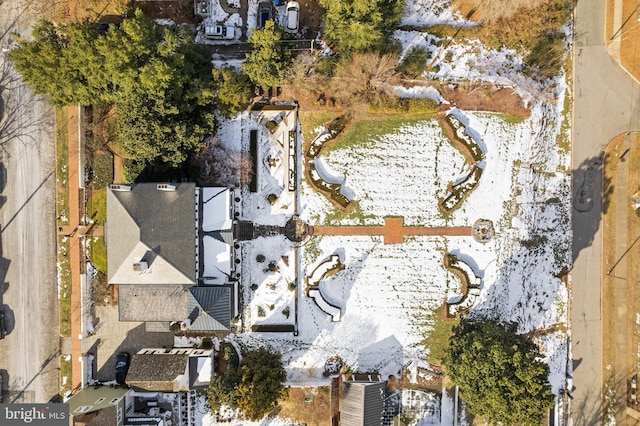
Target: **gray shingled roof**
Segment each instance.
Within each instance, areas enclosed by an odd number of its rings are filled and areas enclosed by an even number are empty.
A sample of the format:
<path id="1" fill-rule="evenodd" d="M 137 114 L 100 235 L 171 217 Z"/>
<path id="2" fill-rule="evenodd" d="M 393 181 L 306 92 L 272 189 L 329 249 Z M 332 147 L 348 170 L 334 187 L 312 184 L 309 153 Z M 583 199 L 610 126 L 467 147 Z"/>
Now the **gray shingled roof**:
<path id="1" fill-rule="evenodd" d="M 196 235 L 195 184 L 189 183 L 175 184 L 175 191 L 158 191 L 156 182 L 131 185 L 131 191 L 118 191 L 107 188 L 107 209 L 106 240 L 108 248 L 108 263 L 109 283 L 118 284 L 196 284 Z M 134 272 L 133 264 L 144 259 L 150 267 L 144 272 Z"/>
<path id="2" fill-rule="evenodd" d="M 189 312 L 188 307 L 188 301 L 190 298 L 189 285 L 118 285 L 118 299 L 119 317 L 120 321 L 137 321 L 160 322 L 182 321 L 186 319 Z"/>
<path id="3" fill-rule="evenodd" d="M 187 307 L 192 324 L 189 328 L 191 330 L 205 330 L 210 331 L 229 330 L 233 302 L 231 286 L 216 286 L 190 287 L 189 292 L 191 297 L 188 298 Z"/>
<path id="4" fill-rule="evenodd" d="M 187 370 L 189 355 L 183 354 L 135 354 L 132 358 L 129 370 L 126 379 L 127 384 L 136 389 L 163 391 L 171 392 L 174 391 L 174 382 L 179 375 L 189 374 Z"/>

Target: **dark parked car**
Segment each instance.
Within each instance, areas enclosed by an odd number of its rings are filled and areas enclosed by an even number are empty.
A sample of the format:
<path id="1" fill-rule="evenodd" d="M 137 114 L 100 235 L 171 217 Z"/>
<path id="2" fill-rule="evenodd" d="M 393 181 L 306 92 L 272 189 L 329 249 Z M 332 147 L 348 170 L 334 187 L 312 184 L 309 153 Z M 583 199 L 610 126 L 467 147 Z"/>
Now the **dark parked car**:
<path id="1" fill-rule="evenodd" d="M 6 335 L 5 318 L 5 316 L 3 312 L 0 312 L 0 340 L 4 339 Z"/>
<path id="2" fill-rule="evenodd" d="M 116 382 L 121 385 L 124 385 L 130 362 L 130 355 L 125 352 L 120 352 L 116 358 L 115 370 L 116 376 Z"/>
<path id="3" fill-rule="evenodd" d="M 258 6 L 258 28 L 263 29 L 267 21 L 272 19 L 272 6 L 271 2 L 260 2 Z"/>

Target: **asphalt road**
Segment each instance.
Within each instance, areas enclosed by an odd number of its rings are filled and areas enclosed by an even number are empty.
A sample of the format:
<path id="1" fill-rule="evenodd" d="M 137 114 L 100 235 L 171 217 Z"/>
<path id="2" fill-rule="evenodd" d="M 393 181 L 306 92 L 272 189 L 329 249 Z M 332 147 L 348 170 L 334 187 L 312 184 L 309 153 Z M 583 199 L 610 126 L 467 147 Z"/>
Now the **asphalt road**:
<path id="1" fill-rule="evenodd" d="M 4 378 L 3 390 L 4 402 L 47 402 L 58 393 L 60 340 L 57 301 L 55 223 L 55 188 L 54 121 L 53 110 L 41 99 L 34 96 L 22 82 L 19 75 L 6 60 L 3 50 L 11 40 L 10 33 L 16 31 L 27 35 L 30 24 L 37 20 L 39 15 L 29 0 L 6 0 L 0 3 L 0 132 L 0 187 L 1 191 L 0 202 L 0 280 L 2 284 L 1 305 L 9 332 L 4 341 L 0 341 L 0 372 Z"/>
<path id="2" fill-rule="evenodd" d="M 572 327 L 572 353 L 574 361 L 572 415 L 574 425 L 598 425 L 602 423 L 602 384 L 601 267 L 602 253 L 601 212 L 608 207 L 602 196 L 602 152 L 614 136 L 639 127 L 640 122 L 639 99 L 639 86 L 609 57 L 604 44 L 604 2 L 600 0 L 579 0 L 577 4 L 575 25 L 574 74 L 573 146 L 572 150 L 574 207 L 573 212 L 573 251 L 574 265 L 571 273 L 572 289 L 571 317 Z"/>

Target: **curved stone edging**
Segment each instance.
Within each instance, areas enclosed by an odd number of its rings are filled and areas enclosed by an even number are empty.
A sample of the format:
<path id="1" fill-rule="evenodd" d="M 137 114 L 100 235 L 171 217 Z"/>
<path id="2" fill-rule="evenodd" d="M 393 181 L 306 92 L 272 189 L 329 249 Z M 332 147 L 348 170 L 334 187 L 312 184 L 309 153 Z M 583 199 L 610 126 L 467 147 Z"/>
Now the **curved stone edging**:
<path id="1" fill-rule="evenodd" d="M 332 273 L 336 273 L 345 268 L 338 255 L 334 254 L 315 268 L 311 274 L 305 277 L 305 281 L 307 285 L 307 296 L 313 299 L 315 303 L 322 311 L 331 316 L 333 322 L 339 321 L 341 317 L 341 308 L 338 307 L 328 302 L 320 290 L 319 287 L 320 282 Z"/>
<path id="2" fill-rule="evenodd" d="M 445 214 L 449 214 L 461 205 L 462 201 L 476 188 L 483 173 L 483 168 L 478 164 L 485 158 L 481 148 L 471 136 L 466 131 L 466 127 L 454 114 L 450 113 L 443 117 L 439 117 L 439 121 L 451 145 L 458 150 L 465 159 L 472 167 L 470 173 L 456 184 L 451 183 L 448 188 L 450 194 L 438 201 L 438 209 Z"/>
<path id="3" fill-rule="evenodd" d="M 325 145 L 336 138 L 344 129 L 350 121 L 351 117 L 345 115 L 335 119 L 327 126 L 323 132 L 319 134 L 311 141 L 310 145 L 305 154 L 305 175 L 309 183 L 312 187 L 325 195 L 331 202 L 342 210 L 346 210 L 351 206 L 352 202 L 341 192 L 343 184 L 326 182 L 318 171 L 315 164 L 313 162 L 317 157 Z"/>
<path id="4" fill-rule="evenodd" d="M 443 260 L 445 268 L 460 278 L 462 289 L 462 296 L 460 300 L 456 302 L 450 302 L 446 299 L 443 305 L 443 319 L 452 319 L 461 314 L 468 311 L 473 305 L 480 292 L 480 288 L 482 284 L 482 279 L 478 277 L 470 266 L 451 253 L 446 252 Z M 451 313 L 452 308 L 455 308 L 455 313 Z M 470 272 L 473 277 L 470 277 Z"/>

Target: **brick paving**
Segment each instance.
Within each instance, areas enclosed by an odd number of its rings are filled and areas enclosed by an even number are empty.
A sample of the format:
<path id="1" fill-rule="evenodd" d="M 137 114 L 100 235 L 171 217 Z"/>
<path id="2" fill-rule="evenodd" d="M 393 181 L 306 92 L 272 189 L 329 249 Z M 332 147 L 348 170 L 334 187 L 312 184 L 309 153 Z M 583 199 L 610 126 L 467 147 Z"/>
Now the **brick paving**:
<path id="1" fill-rule="evenodd" d="M 404 219 L 401 217 L 385 217 L 383 226 L 313 226 L 313 235 L 382 235 L 385 244 L 399 244 L 403 243 L 405 237 L 414 236 L 472 236 L 472 227 L 434 227 L 412 226 L 404 226 Z"/>
<path id="2" fill-rule="evenodd" d="M 80 283 L 82 250 L 80 236 L 75 230 L 79 229 L 81 213 L 80 208 L 84 203 L 79 202 L 81 195 L 78 183 L 78 151 L 79 147 L 78 128 L 78 116 L 79 110 L 78 106 L 67 107 L 68 145 L 68 166 L 69 214 L 69 227 L 63 227 L 62 232 L 71 231 L 63 235 L 68 235 L 71 239 L 70 244 L 69 257 L 71 272 L 71 354 L 72 366 L 71 389 L 80 389 L 82 385 L 82 365 L 80 360 L 82 353 L 81 341 L 78 336 L 82 333 L 81 314 L 81 287 Z"/>

